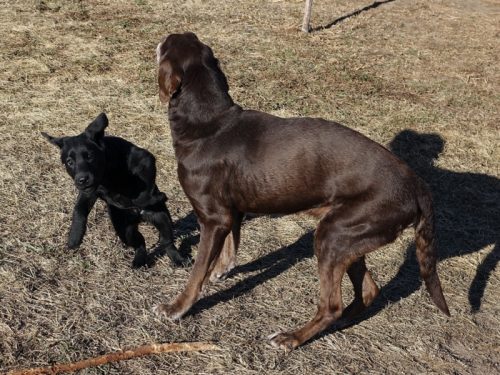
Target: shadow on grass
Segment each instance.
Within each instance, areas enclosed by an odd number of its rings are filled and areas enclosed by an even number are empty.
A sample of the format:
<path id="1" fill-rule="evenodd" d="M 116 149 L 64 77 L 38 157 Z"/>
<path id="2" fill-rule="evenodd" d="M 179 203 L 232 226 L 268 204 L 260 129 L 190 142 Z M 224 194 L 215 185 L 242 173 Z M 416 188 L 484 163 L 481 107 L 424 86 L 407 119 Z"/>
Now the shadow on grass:
<path id="1" fill-rule="evenodd" d="M 274 251 L 260 258 L 246 264 L 238 266 L 230 273 L 229 277 L 239 273 L 248 273 L 258 271 L 260 272 L 240 281 L 228 289 L 217 292 L 198 301 L 187 315 L 194 315 L 219 303 L 227 301 L 245 294 L 265 282 L 277 276 L 305 258 L 309 258 L 313 256 L 312 244 L 313 242 L 313 230 L 302 236 L 294 243 Z"/>
<path id="2" fill-rule="evenodd" d="M 378 7 L 381 5 L 395 1 L 396 0 L 384 0 L 380 1 L 376 1 L 371 4 L 359 9 L 338 18 L 325 25 L 318 26 L 310 29 L 310 32 L 315 32 L 323 30 L 328 29 L 340 23 L 345 20 L 356 16 L 364 12 Z"/>
<path id="3" fill-rule="evenodd" d="M 389 145 L 392 151 L 411 166 L 413 170 L 427 182 L 432 192 L 436 225 L 437 247 L 440 260 L 472 253 L 492 244 L 495 246 L 478 267 L 475 276 L 469 289 L 469 301 L 472 312 L 479 311 L 487 283 L 490 276 L 500 259 L 499 237 L 500 233 L 500 179 L 486 174 L 456 172 L 440 168 L 434 165 L 443 149 L 445 142 L 439 134 L 420 134 L 410 130 L 405 130 L 398 134 Z M 383 290 L 389 301 L 393 301 L 395 295 L 400 294 L 400 298 L 412 294 L 420 285 L 413 244 L 407 251 L 406 260 L 393 280 Z M 398 288 L 401 293 L 395 293 Z"/>

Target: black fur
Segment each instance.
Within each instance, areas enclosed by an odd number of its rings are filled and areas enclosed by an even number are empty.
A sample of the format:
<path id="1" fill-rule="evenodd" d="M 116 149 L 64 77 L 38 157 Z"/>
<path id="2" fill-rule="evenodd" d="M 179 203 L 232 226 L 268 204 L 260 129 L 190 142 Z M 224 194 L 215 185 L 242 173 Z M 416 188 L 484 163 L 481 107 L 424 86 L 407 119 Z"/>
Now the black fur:
<path id="1" fill-rule="evenodd" d="M 151 153 L 121 138 L 103 135 L 109 122 L 105 114 L 101 113 L 80 135 L 55 138 L 43 132 L 43 137 L 61 149 L 61 160 L 67 171 L 74 181 L 79 193 L 74 209 L 68 241 L 68 247 L 72 249 L 80 245 L 85 234 L 88 214 L 99 197 L 108 204 L 108 211 L 113 225 L 120 239 L 127 245 L 135 248 L 135 256 L 132 264 L 135 268 L 151 264 L 155 257 L 166 253 L 176 266 L 186 264 L 188 259 L 180 254 L 174 244 L 171 218 L 165 203 L 167 199 L 166 195 L 159 190 L 155 182 L 156 174 L 155 158 Z M 149 257 L 147 253 L 145 241 L 137 227 L 141 221 L 146 221 L 154 225 L 160 233 L 160 242 Z"/>

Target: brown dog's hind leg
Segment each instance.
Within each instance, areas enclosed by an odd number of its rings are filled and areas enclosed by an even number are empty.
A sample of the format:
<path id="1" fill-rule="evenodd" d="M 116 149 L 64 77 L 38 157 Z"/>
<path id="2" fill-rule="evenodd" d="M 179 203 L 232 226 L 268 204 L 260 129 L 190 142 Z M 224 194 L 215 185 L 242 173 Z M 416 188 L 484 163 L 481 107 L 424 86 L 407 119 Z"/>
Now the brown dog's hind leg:
<path id="1" fill-rule="evenodd" d="M 320 283 L 320 297 L 317 312 L 314 318 L 303 327 L 295 331 L 283 333 L 274 334 L 268 337 L 272 345 L 283 349 L 287 351 L 294 349 L 331 325 L 333 322 L 341 317 L 343 309 L 341 286 L 341 281 L 349 263 L 349 258 L 348 251 L 345 251 L 344 244 L 347 244 L 345 236 L 338 233 L 333 222 L 333 216 L 330 211 L 320 222 L 316 231 L 314 247 L 318 262 L 318 267 Z"/>
<path id="2" fill-rule="evenodd" d="M 211 282 L 218 282 L 226 279 L 230 272 L 236 265 L 236 255 L 240 240 L 240 230 L 243 214 L 239 213 L 233 214 L 233 220 L 232 231 L 227 235 L 220 256 L 216 261 L 211 272 L 210 279 Z"/>
<path id="3" fill-rule="evenodd" d="M 315 317 L 304 326 L 296 331 L 274 334 L 268 337 L 272 345 L 288 351 L 292 350 L 305 342 L 329 326 L 342 315 L 343 305 L 341 291 L 341 283 L 342 277 L 345 272 L 345 265 L 341 264 L 332 265 L 330 263 L 320 267 L 320 299 Z"/>
<path id="4" fill-rule="evenodd" d="M 371 303 L 378 293 L 378 288 L 373 281 L 366 268 L 363 255 L 394 240 L 398 233 L 398 224 L 401 218 L 395 216 L 392 221 L 381 221 L 376 213 L 359 207 L 346 205 L 339 209 L 333 210 L 324 216 L 316 230 L 315 243 L 315 251 L 318 261 L 320 284 L 320 299 L 316 316 L 302 328 L 292 332 L 276 334 L 269 337 L 272 345 L 287 350 L 291 350 L 302 344 L 344 316 L 351 316 L 359 312 Z M 346 270 L 349 274 L 355 289 L 355 300 L 345 311 L 343 308 L 341 290 L 341 281 Z"/>

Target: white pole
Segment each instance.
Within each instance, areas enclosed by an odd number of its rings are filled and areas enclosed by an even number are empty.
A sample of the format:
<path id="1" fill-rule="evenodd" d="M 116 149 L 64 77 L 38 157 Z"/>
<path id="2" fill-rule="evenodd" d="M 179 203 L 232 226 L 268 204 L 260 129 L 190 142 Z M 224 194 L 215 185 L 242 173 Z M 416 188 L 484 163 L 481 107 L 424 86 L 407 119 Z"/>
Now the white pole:
<path id="1" fill-rule="evenodd" d="M 306 0 L 305 4 L 304 19 L 303 17 L 302 31 L 308 33 L 310 30 L 310 22 L 312 6 L 313 0 Z"/>

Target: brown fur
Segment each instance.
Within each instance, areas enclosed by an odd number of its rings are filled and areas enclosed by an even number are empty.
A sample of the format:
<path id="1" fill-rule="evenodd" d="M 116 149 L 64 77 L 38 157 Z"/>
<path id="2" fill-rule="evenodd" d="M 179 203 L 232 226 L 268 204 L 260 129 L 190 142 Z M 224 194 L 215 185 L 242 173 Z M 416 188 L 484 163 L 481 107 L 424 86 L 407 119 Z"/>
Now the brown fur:
<path id="1" fill-rule="evenodd" d="M 175 320 L 184 315 L 198 299 L 203 283 L 212 275 L 212 280 L 226 274 L 234 266 L 242 214 L 246 212 L 269 214 L 285 214 L 308 210 L 321 217 L 315 236 L 314 248 L 318 263 L 320 282 L 320 299 L 316 316 L 302 328 L 295 331 L 272 335 L 271 344 L 290 350 L 302 344 L 342 317 L 351 318 L 369 306 L 379 292 L 367 269 L 364 260 L 365 254 L 391 242 L 409 225 L 417 225 L 417 256 L 424 280 L 434 302 L 444 313 L 449 314 L 436 270 L 436 251 L 433 245 L 432 211 L 430 194 L 424 184 L 408 166 L 383 147 L 343 125 L 321 119 L 305 118 L 282 119 L 259 111 L 244 110 L 233 102 L 228 93 L 228 84 L 210 48 L 199 41 L 193 33 L 169 35 L 157 48 L 160 98 L 169 108 L 168 112 L 178 167 L 179 180 L 198 217 L 201 233 L 198 255 L 185 290 L 169 305 L 159 305 L 157 311 Z M 341 280 L 346 271 L 356 292 L 354 301 L 344 310 L 341 292 Z"/>

